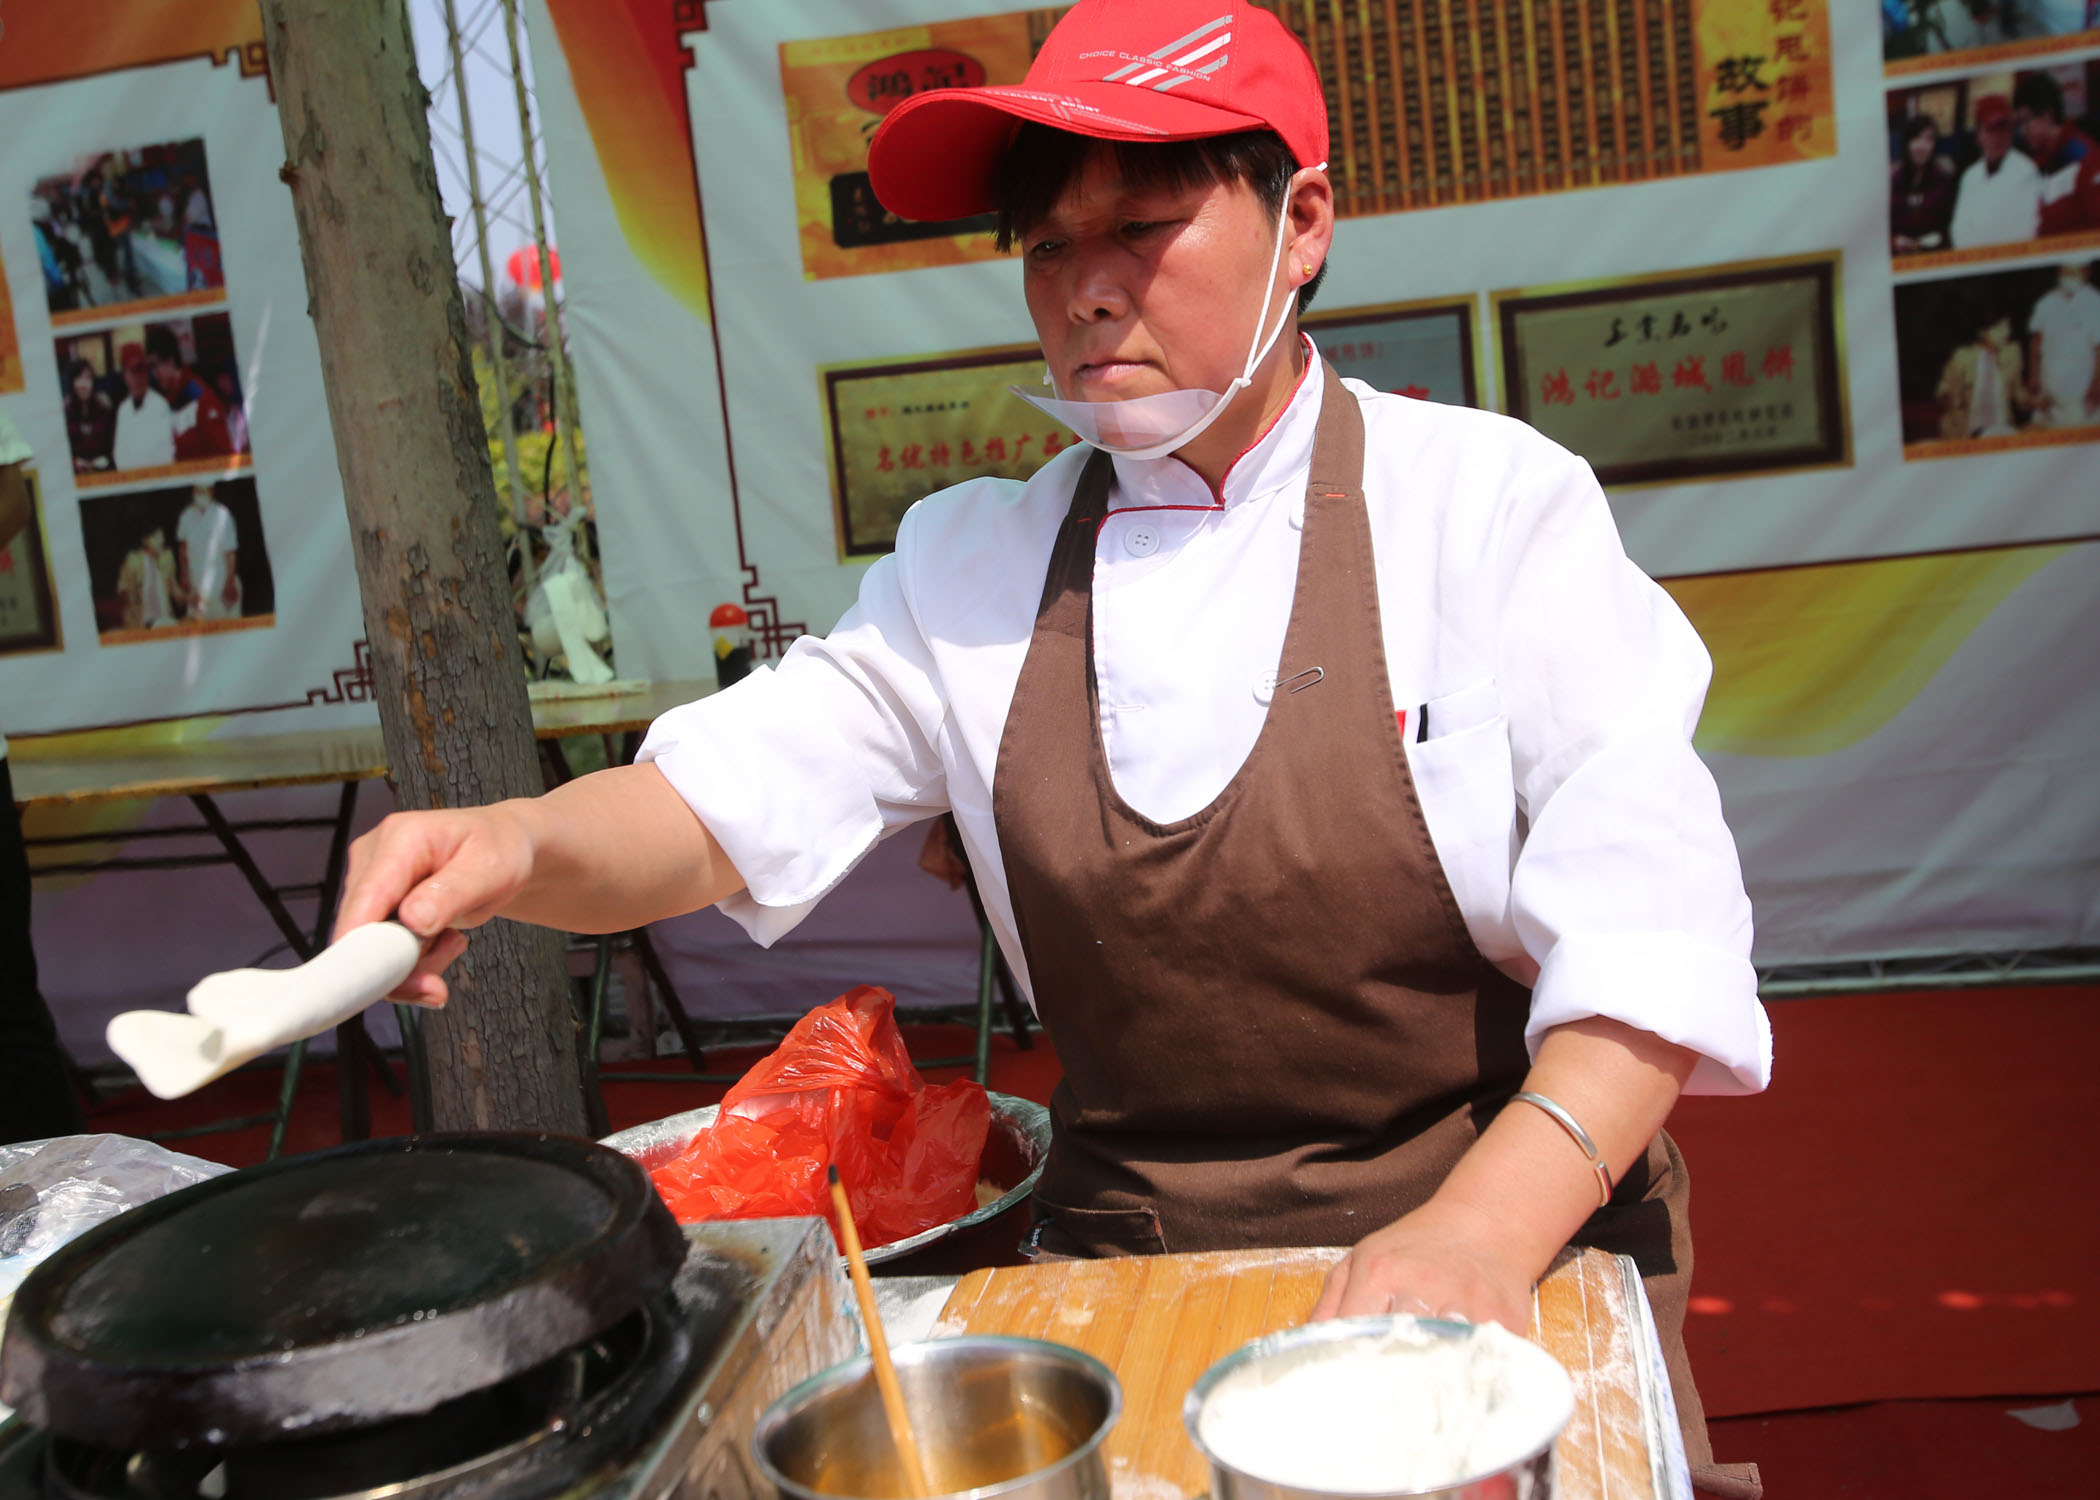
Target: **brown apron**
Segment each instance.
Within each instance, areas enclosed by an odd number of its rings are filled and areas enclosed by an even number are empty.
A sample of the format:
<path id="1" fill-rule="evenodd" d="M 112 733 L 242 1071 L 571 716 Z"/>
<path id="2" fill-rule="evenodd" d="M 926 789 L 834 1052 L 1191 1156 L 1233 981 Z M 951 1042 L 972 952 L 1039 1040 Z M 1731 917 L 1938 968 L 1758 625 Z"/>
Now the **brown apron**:
<path id="1" fill-rule="evenodd" d="M 1364 425 L 1358 404 L 1329 367 L 1312 460 L 1295 597 L 1267 718 L 1242 768 L 1209 807 L 1171 824 L 1152 822 L 1116 793 L 1103 751 L 1090 646 L 1094 557 L 1114 470 L 1106 453 L 1091 456 L 1054 544 L 1033 636 L 1006 721 L 995 774 L 994 814 L 1017 925 L 1041 1017 L 1065 1070 L 1052 1100 L 1053 1144 L 1036 1197 L 1040 1247 L 1053 1254 L 1098 1255 L 1353 1243 L 1425 1202 L 1525 1077 L 1529 993 L 1482 958 L 1468 933 L 1424 822 L 1390 695 L 1363 484 Z M 1709 1462 L 1702 1412 L 1682 1354 L 1681 1326 L 1690 1271 L 1687 1174 L 1673 1144 L 1661 1136 L 1576 1239 L 1636 1257 L 1664 1340 L 1692 1464 Z"/>

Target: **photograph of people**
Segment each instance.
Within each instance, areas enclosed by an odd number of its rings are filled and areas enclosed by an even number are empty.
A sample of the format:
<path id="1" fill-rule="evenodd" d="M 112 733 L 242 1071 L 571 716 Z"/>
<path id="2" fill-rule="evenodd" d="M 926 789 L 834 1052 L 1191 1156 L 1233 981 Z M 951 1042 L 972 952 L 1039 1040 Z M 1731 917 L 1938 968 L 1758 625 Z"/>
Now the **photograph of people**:
<path id="1" fill-rule="evenodd" d="M 117 402 L 112 465 L 117 471 L 162 466 L 175 462 L 176 438 L 173 413 L 165 396 L 155 388 L 145 349 L 138 343 L 126 343 L 119 354 L 125 391 Z"/>
<path id="2" fill-rule="evenodd" d="M 2037 301 L 2030 316 L 2028 366 L 2033 376 L 2032 421 L 2041 426 L 2067 427 L 2100 424 L 2100 294 L 2091 281 L 2100 261 L 2084 267 L 2070 262 L 2060 268 L 2057 284 Z"/>
<path id="3" fill-rule="evenodd" d="M 48 309 L 54 314 L 113 308 L 223 287 L 216 223 L 202 139 L 118 151 L 93 153 L 78 159 L 71 170 L 42 178 L 32 189 L 32 217 L 38 227 L 40 255 L 47 245 L 52 255 L 45 268 Z"/>
<path id="4" fill-rule="evenodd" d="M 1900 255 L 1947 249 L 1959 177 L 1953 162 L 1940 153 L 1939 125 L 1930 115 L 1921 114 L 1911 118 L 1903 128 L 1901 153 L 1890 172 L 1890 225 L 1892 254 Z"/>
<path id="5" fill-rule="evenodd" d="M 274 619 L 275 594 L 255 479 L 245 475 L 206 483 L 82 493 L 78 510 L 99 639 L 107 646 L 155 639 L 269 625 Z"/>
<path id="6" fill-rule="evenodd" d="M 227 426 L 225 405 L 217 391 L 189 368 L 174 327 L 160 323 L 146 330 L 146 356 L 153 383 L 169 405 L 173 430 L 175 457 L 180 460 L 221 457 L 238 452 Z"/>
<path id="7" fill-rule="evenodd" d="M 1585 461 L 1505 415 L 1388 394 L 1336 375 L 1297 320 L 1317 293 L 1337 228 L 1325 100 L 1311 56 L 1269 9 L 1192 0 L 1080 0 L 1060 17 L 1020 87 L 932 88 L 897 103 L 870 141 L 869 182 L 888 212 L 919 222 L 993 215 L 1052 381 L 1027 399 L 1081 437 L 1027 479 L 969 478 L 919 502 L 837 626 L 721 692 L 658 718 L 639 759 L 526 802 L 392 816 L 357 845 L 339 927 L 398 915 L 431 942 L 400 998 L 439 1002 L 466 925 L 494 914 L 575 931 L 617 930 L 718 903 L 764 943 L 783 936 L 888 833 L 953 812 L 994 928 L 1064 1067 L 1031 1237 L 1055 1257 L 1346 1244 L 1314 1316 L 1411 1312 L 1528 1327 L 1536 1283 L 1566 1244 L 1609 1243 L 1644 1273 L 1694 1483 L 1749 1494 L 1748 1473 L 1718 1474 L 1682 1334 L 1691 1282 L 1690 1169 L 1661 1126 L 1681 1093 L 1755 1094 L 1770 1078 L 1770 1033 L 1750 957 L 1751 911 L 1715 782 L 1690 743 L 1712 664 L 1684 614 L 1626 555 L 1604 493 Z"/>
<path id="8" fill-rule="evenodd" d="M 99 487 L 134 471 L 188 464 L 200 469 L 238 469 L 249 448 L 249 428 L 243 408 L 244 396 L 228 315 L 212 312 L 195 318 L 127 324 L 62 335 L 54 343 L 76 476 L 81 484 Z"/>
<path id="9" fill-rule="evenodd" d="M 2011 104 L 2020 142 L 2040 173 L 2039 233 L 2049 235 L 2100 229 L 2100 146 L 2074 121 L 2067 119 L 2063 87 L 2050 72 L 2039 70 L 2022 74 L 2016 81 Z"/>
<path id="10" fill-rule="evenodd" d="M 74 469 L 79 474 L 112 468 L 117 419 L 115 405 L 97 386 L 94 369 L 86 359 L 75 357 L 67 367 L 65 413 L 70 451 Z"/>
<path id="11" fill-rule="evenodd" d="M 211 485 L 197 485 L 191 490 L 191 501 L 177 524 L 176 574 L 187 617 L 194 620 L 236 619 L 242 615 L 240 579 L 238 573 L 238 532 L 232 511 L 214 497 Z"/>
<path id="12" fill-rule="evenodd" d="M 1945 364 L 1938 390 L 1941 409 L 1940 436 L 1948 438 L 1970 438 L 2008 435 L 2016 431 L 2016 417 L 2024 415 L 2029 403 L 2022 353 L 2014 338 L 2011 318 L 1999 317 L 1982 326 L 1973 340 L 1955 351 Z"/>
<path id="13" fill-rule="evenodd" d="M 1891 61 L 1907 57 L 1962 51 L 2058 37 L 2071 37 L 2100 27 L 2093 0 L 1881 0 L 1885 58 Z"/>
<path id="14" fill-rule="evenodd" d="M 123 605 L 122 626 L 126 630 L 157 629 L 175 626 L 181 617 L 176 604 L 181 595 L 174 552 L 168 546 L 165 528 L 155 525 L 144 534 L 137 549 L 127 554 L 116 584 Z"/>
<path id="15" fill-rule="evenodd" d="M 2015 125 L 2011 103 L 2003 94 L 1992 94 L 1975 101 L 1973 122 L 1982 153 L 1961 175 L 1951 222 L 1950 243 L 1959 250 L 2035 239 L 2040 223 L 2041 176 L 2033 161 L 2015 145 Z"/>

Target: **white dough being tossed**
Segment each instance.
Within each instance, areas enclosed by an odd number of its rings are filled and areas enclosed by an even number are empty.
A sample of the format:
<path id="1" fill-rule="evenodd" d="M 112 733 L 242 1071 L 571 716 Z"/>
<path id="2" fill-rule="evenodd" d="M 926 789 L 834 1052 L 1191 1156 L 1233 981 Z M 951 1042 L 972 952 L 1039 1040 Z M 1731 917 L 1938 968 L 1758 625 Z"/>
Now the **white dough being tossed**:
<path id="1" fill-rule="evenodd" d="M 422 952 L 421 939 L 394 922 L 374 922 L 353 929 L 306 964 L 291 970 L 246 969 L 210 975 L 191 989 L 187 998 L 189 1014 L 161 1011 L 132 1011 L 113 1018 L 105 1034 L 113 1052 L 135 1070 L 148 1090 L 164 1100 L 181 1097 L 276 1047 L 320 1034 L 387 996 L 409 976 Z"/>
<path id="2" fill-rule="evenodd" d="M 1545 1351 L 1494 1324 L 1480 1325 L 1461 1337 L 1441 1334 L 1403 1317 L 1388 1332 L 1301 1345 L 1255 1361 L 1226 1376 L 1209 1394 L 1198 1422 L 1201 1441 L 1215 1458 L 1236 1469 L 1284 1486 L 1342 1494 L 1392 1494 L 1440 1489 L 1508 1467 L 1541 1450 L 1573 1414 L 1573 1391 L 1566 1374 Z"/>

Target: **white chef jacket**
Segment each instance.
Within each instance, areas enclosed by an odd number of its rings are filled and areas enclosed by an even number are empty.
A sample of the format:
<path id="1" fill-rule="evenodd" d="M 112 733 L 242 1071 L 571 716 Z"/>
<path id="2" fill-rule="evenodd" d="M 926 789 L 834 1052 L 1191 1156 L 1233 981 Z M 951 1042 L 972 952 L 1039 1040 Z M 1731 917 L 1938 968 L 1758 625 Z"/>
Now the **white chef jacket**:
<path id="1" fill-rule="evenodd" d="M 184 509 L 177 524 L 177 538 L 187 565 L 193 613 L 208 618 L 220 618 L 228 612 L 221 596 L 227 579 L 227 558 L 238 546 L 237 526 L 230 510 L 217 500 L 207 500 L 202 506 L 193 503 Z"/>
<path id="2" fill-rule="evenodd" d="M 2055 404 L 2047 419 L 2054 426 L 2084 425 L 2100 415 L 2087 411 L 2086 399 L 2095 375 L 2095 351 L 2100 348 L 2100 291 L 2083 281 L 2067 289 L 2061 282 L 2038 300 L 2029 319 L 2030 332 L 2041 336 L 2039 383 Z"/>
<path id="3" fill-rule="evenodd" d="M 1769 1081 L 1770 1035 L 1750 961 L 1751 913 L 1713 779 L 1689 745 L 1711 670 L 1704 648 L 1674 603 L 1626 559 L 1601 490 L 1586 464 L 1526 426 L 1499 415 L 1379 393 L 1347 380 L 1366 421 L 1365 479 L 1390 684 L 1429 831 L 1474 941 L 1486 957 L 1534 989 L 1527 1039 L 1584 1016 L 1610 1016 L 1699 1052 L 1691 1092 L 1755 1092 Z M 869 568 L 858 600 L 827 638 L 802 638 L 775 668 L 658 719 L 642 748 L 722 845 L 748 885 L 721 906 L 762 944 L 786 934 L 886 833 L 953 810 L 992 925 L 1017 978 L 1028 985 L 993 818 L 992 789 L 1000 738 L 1035 621 L 1051 547 L 1089 450 L 1078 444 L 1026 481 L 980 478 L 928 496 L 903 517 L 895 551 Z M 1096 546 L 1093 646 L 1107 759 L 1118 794 L 1154 821 L 1176 820 L 1210 803 L 1238 770 L 1262 725 L 1289 618 L 1321 381 L 1306 379 L 1272 428 L 1230 469 L 1220 496 L 1179 460 L 1115 460 L 1115 491 Z"/>
<path id="4" fill-rule="evenodd" d="M 2038 237 L 2042 186 L 2040 172 L 2033 160 L 2016 147 L 2009 150 L 1994 173 L 1981 157 L 1965 169 L 1958 183 L 1955 207 L 1950 224 L 1950 241 L 1954 247 L 1965 249 L 1998 244 L 2025 242 Z"/>
<path id="5" fill-rule="evenodd" d="M 175 461 L 175 417 L 165 398 L 158 390 L 149 386 L 141 400 L 135 404 L 128 388 L 117 397 L 112 467 L 119 470 L 165 466 Z"/>

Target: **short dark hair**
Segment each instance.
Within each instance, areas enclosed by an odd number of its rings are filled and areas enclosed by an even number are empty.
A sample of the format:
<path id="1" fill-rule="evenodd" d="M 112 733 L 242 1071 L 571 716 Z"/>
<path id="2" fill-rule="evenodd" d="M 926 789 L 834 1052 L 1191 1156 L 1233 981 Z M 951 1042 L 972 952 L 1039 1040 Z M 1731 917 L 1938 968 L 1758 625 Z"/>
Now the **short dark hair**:
<path id="1" fill-rule="evenodd" d="M 180 348 L 173 329 L 165 325 L 156 325 L 146 329 L 145 350 L 149 360 L 159 360 L 178 365 L 182 363 Z"/>
<path id="2" fill-rule="evenodd" d="M 2034 114 L 2048 114 L 2060 124 L 2065 118 L 2065 103 L 2062 90 L 2056 79 L 2047 72 L 2028 72 L 2016 78 L 2011 107 L 2016 110 L 2024 109 Z"/>
<path id="3" fill-rule="evenodd" d="M 1130 187 L 1179 189 L 1221 183 L 1246 182 L 1272 217 L 1283 213 L 1292 180 L 1300 166 L 1282 138 L 1272 131 L 1258 130 L 1182 141 L 1153 143 L 1106 141 L 1030 122 L 1022 124 L 998 166 L 995 185 L 998 248 L 1005 252 L 1048 217 L 1097 147 L 1113 151 L 1124 183 Z M 1326 274 L 1326 261 L 1298 291 L 1297 304 L 1301 312 L 1309 307 Z"/>
<path id="4" fill-rule="evenodd" d="M 1906 144 L 1930 130 L 1937 136 L 1940 132 L 1937 120 L 1929 114 L 1920 114 L 1913 117 L 1906 123 L 1903 133 L 1903 138 Z"/>

